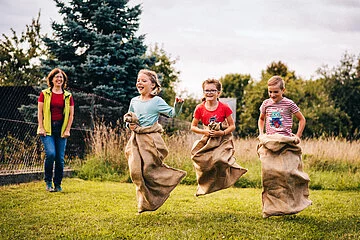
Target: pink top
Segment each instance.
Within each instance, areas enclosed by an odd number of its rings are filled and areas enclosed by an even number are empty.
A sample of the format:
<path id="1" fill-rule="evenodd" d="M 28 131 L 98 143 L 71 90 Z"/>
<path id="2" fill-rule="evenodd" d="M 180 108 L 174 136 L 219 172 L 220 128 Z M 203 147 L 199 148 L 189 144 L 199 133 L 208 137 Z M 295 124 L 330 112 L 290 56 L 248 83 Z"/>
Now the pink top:
<path id="1" fill-rule="evenodd" d="M 285 97 L 283 99 L 276 103 L 270 98 L 265 100 L 260 107 L 260 112 L 265 114 L 266 134 L 273 134 L 278 133 L 283 135 L 290 136 L 292 132 L 292 115 L 301 109 L 291 100 Z"/>

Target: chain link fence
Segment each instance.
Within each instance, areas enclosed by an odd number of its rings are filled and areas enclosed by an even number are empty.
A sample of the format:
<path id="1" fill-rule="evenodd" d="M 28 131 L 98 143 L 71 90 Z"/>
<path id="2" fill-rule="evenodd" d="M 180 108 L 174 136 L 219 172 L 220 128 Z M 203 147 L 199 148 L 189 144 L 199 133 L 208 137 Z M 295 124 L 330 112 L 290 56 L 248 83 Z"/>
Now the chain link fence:
<path id="1" fill-rule="evenodd" d="M 0 175 L 42 172 L 43 170 L 44 155 L 43 146 L 39 137 L 36 133 L 37 129 L 37 99 L 41 90 L 34 87 L 0 87 Z M 68 139 L 65 155 L 65 168 L 71 168 L 72 163 L 84 160 L 87 153 L 91 152 L 91 139 L 95 122 L 100 121 L 106 125 L 110 125 L 123 127 L 122 117 L 127 108 L 124 104 L 92 94 L 88 94 L 72 89 L 75 102 L 75 115 L 73 127 L 71 130 L 71 135 Z M 190 123 L 176 119 L 168 118 L 161 116 L 159 122 L 163 125 L 166 132 L 177 134 L 190 129 Z"/>

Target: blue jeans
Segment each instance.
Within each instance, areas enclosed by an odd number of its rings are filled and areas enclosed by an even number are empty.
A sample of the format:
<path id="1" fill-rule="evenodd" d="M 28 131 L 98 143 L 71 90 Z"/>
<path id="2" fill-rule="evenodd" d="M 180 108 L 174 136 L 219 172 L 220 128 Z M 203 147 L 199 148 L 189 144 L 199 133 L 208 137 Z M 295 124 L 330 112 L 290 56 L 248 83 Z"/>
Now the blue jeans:
<path id="1" fill-rule="evenodd" d="M 52 122 L 52 136 L 40 136 L 42 142 L 45 150 L 44 177 L 45 182 L 52 182 L 52 177 L 55 186 L 60 186 L 62 181 L 64 168 L 64 161 L 65 151 L 67 139 L 65 138 L 61 138 L 61 132 L 62 122 Z M 54 161 L 55 163 L 54 179 L 53 175 Z"/>

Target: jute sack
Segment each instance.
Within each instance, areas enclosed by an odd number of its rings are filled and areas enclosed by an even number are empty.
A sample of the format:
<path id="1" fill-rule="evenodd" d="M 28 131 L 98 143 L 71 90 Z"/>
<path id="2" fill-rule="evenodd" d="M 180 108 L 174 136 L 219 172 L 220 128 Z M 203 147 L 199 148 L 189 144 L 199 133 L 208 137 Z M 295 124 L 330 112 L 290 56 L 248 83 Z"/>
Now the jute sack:
<path id="1" fill-rule="evenodd" d="M 247 169 L 242 168 L 239 164 L 236 163 L 234 156 L 234 146 L 231 133 L 227 134 L 227 135 L 219 137 L 208 137 L 204 135 L 201 139 L 196 141 L 193 146 L 191 152 L 191 157 L 195 170 L 198 184 L 196 196 L 207 194 L 223 189 L 225 189 L 233 185 L 241 176 L 247 172 Z M 219 126 L 211 126 L 216 128 Z"/>
<path id="2" fill-rule="evenodd" d="M 279 215 L 296 214 L 312 204 L 312 201 L 308 199 L 309 194 L 308 185 L 310 180 L 308 175 L 303 170 L 301 157 L 302 151 L 300 146 L 294 143 L 299 139 L 296 137 L 289 137 L 278 134 L 270 135 L 263 134 L 259 136 L 259 143 L 257 147 L 257 152 L 260 158 L 262 166 L 262 183 L 263 187 L 262 200 L 262 210 L 264 218 Z"/>
<path id="3" fill-rule="evenodd" d="M 136 186 L 136 194 L 138 205 L 138 212 L 153 211 L 160 208 L 170 195 L 171 191 L 176 187 L 185 176 L 187 172 L 172 168 L 163 163 L 164 158 L 168 155 L 168 150 L 161 136 L 163 129 L 161 125 L 156 122 L 153 126 L 147 127 L 143 127 L 137 126 L 133 132 L 125 148 L 125 155 L 128 161 L 130 174 L 132 181 Z M 135 121 L 138 118 L 134 117 Z"/>

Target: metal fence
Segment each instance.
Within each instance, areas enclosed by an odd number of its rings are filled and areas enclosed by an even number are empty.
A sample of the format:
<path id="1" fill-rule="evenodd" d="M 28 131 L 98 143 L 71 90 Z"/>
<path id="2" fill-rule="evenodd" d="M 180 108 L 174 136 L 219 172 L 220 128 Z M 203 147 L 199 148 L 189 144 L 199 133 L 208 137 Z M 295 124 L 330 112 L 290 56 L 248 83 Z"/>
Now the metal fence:
<path id="1" fill-rule="evenodd" d="M 37 124 L 15 120 L 5 119 L 0 118 L 0 129 L 7 130 L 5 135 L 3 131 L 0 141 L 0 174 L 14 174 L 28 172 L 37 172 L 43 170 L 44 153 L 42 144 L 40 138 L 36 133 L 37 128 Z M 89 133 L 89 131 L 78 129 L 71 129 L 71 137 L 68 139 L 65 156 L 65 166 L 67 167 L 71 165 L 71 161 L 78 159 L 83 159 L 87 150 L 86 140 Z"/>
<path id="2" fill-rule="evenodd" d="M 36 133 L 37 127 L 37 98 L 40 90 L 32 87 L 0 87 L 0 174 L 16 174 L 43 171 L 44 153 L 42 144 L 40 138 Z M 117 122 L 121 125 L 122 112 L 124 111 L 124 104 L 92 94 L 78 93 L 72 91 L 75 101 L 75 120 L 71 131 L 71 135 L 68 139 L 65 155 L 65 167 L 69 168 L 74 161 L 82 161 L 91 150 L 91 137 L 93 133 L 92 127 L 94 121 L 101 120 L 106 124 L 117 119 L 121 120 Z M 189 131 L 191 123 L 177 119 L 161 117 L 159 121 L 168 133 L 177 133 L 183 131 Z M 111 117 L 107 117 L 103 110 L 110 109 L 108 113 Z M 86 106 L 86 104 L 91 107 L 79 107 L 79 105 Z"/>

